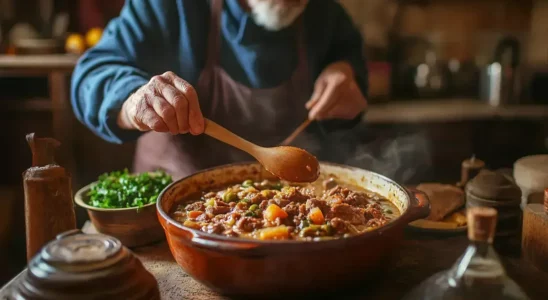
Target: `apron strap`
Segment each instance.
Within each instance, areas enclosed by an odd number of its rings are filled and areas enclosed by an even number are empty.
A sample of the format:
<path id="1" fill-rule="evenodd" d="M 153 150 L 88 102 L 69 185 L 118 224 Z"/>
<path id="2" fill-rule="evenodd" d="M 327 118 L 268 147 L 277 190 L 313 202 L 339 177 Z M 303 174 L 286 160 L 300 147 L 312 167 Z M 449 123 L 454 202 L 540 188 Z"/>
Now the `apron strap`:
<path id="1" fill-rule="evenodd" d="M 216 66 L 220 51 L 221 29 L 221 19 L 224 0 L 211 0 L 211 9 L 210 26 L 208 36 L 208 47 L 206 63 L 206 69 L 210 70 L 215 64 Z"/>
<path id="2" fill-rule="evenodd" d="M 297 43 L 298 59 L 299 59 L 298 63 L 298 67 L 301 67 L 305 73 L 306 77 L 311 79 L 309 70 L 308 65 L 307 49 L 306 44 L 305 38 L 306 36 L 305 32 L 304 19 L 304 11 L 299 17 L 297 21 Z"/>

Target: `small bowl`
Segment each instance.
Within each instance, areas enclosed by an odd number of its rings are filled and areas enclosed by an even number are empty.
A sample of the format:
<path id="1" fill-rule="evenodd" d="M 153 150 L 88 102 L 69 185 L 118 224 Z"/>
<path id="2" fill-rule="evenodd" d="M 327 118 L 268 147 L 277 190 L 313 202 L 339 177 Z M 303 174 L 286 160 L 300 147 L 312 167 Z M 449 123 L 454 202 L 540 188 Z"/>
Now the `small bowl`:
<path id="1" fill-rule="evenodd" d="M 127 247 L 135 247 L 147 245 L 165 239 L 165 234 L 163 229 L 159 222 L 157 215 L 156 203 L 151 203 L 139 208 L 99 208 L 88 205 L 87 202 L 89 198 L 87 195 L 91 188 L 97 182 L 94 182 L 84 187 L 77 192 L 75 196 L 75 203 L 79 206 L 85 208 L 94 226 L 100 233 L 112 236 L 118 239 Z"/>

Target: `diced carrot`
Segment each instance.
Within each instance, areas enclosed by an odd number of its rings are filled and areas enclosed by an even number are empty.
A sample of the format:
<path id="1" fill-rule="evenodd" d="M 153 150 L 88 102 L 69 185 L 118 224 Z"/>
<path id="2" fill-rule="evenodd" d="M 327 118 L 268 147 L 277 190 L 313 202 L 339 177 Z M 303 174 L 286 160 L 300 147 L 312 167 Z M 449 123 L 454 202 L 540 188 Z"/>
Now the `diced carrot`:
<path id="1" fill-rule="evenodd" d="M 275 204 L 270 204 L 263 213 L 264 218 L 268 220 L 273 222 L 278 218 L 283 219 L 287 217 L 288 215 L 285 211 Z"/>
<path id="2" fill-rule="evenodd" d="M 279 226 L 266 228 L 260 230 L 258 235 L 259 239 L 264 240 L 276 240 L 287 239 L 289 236 L 289 228 L 283 225 Z"/>
<path id="3" fill-rule="evenodd" d="M 198 211 L 191 211 L 189 212 L 188 213 L 188 217 L 190 218 L 194 218 L 192 219 L 196 218 L 202 214 L 204 212 Z"/>
<path id="4" fill-rule="evenodd" d="M 318 225 L 322 225 L 325 221 L 322 211 L 317 207 L 313 208 L 312 208 L 309 213 L 309 218 L 314 224 Z"/>

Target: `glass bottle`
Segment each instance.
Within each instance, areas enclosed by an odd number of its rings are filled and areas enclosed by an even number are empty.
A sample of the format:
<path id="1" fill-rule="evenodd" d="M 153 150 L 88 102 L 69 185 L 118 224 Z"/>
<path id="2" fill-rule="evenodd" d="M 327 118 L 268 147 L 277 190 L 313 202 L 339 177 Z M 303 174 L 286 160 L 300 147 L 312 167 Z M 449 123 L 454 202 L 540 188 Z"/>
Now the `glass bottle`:
<path id="1" fill-rule="evenodd" d="M 494 208 L 479 207 L 469 208 L 467 213 L 468 223 L 468 236 L 470 243 L 465 252 L 450 269 L 437 273 L 424 281 L 406 296 L 404 300 L 427 300 L 431 299 L 442 300 L 472 300 L 477 299 L 486 300 L 495 299 L 499 300 L 522 299 L 529 299 L 519 286 L 507 275 L 492 245 L 497 219 L 497 212 Z"/>

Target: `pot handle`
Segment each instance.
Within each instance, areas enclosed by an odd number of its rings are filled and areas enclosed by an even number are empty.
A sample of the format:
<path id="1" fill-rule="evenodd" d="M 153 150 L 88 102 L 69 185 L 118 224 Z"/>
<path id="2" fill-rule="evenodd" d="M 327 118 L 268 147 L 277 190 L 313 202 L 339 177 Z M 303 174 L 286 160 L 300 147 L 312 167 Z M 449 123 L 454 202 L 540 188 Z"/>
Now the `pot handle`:
<path id="1" fill-rule="evenodd" d="M 431 208 L 429 200 L 427 194 L 422 191 L 414 188 L 405 188 L 409 191 L 411 201 L 408 209 L 409 213 L 408 222 L 411 222 L 420 219 L 426 218 L 430 213 Z"/>

